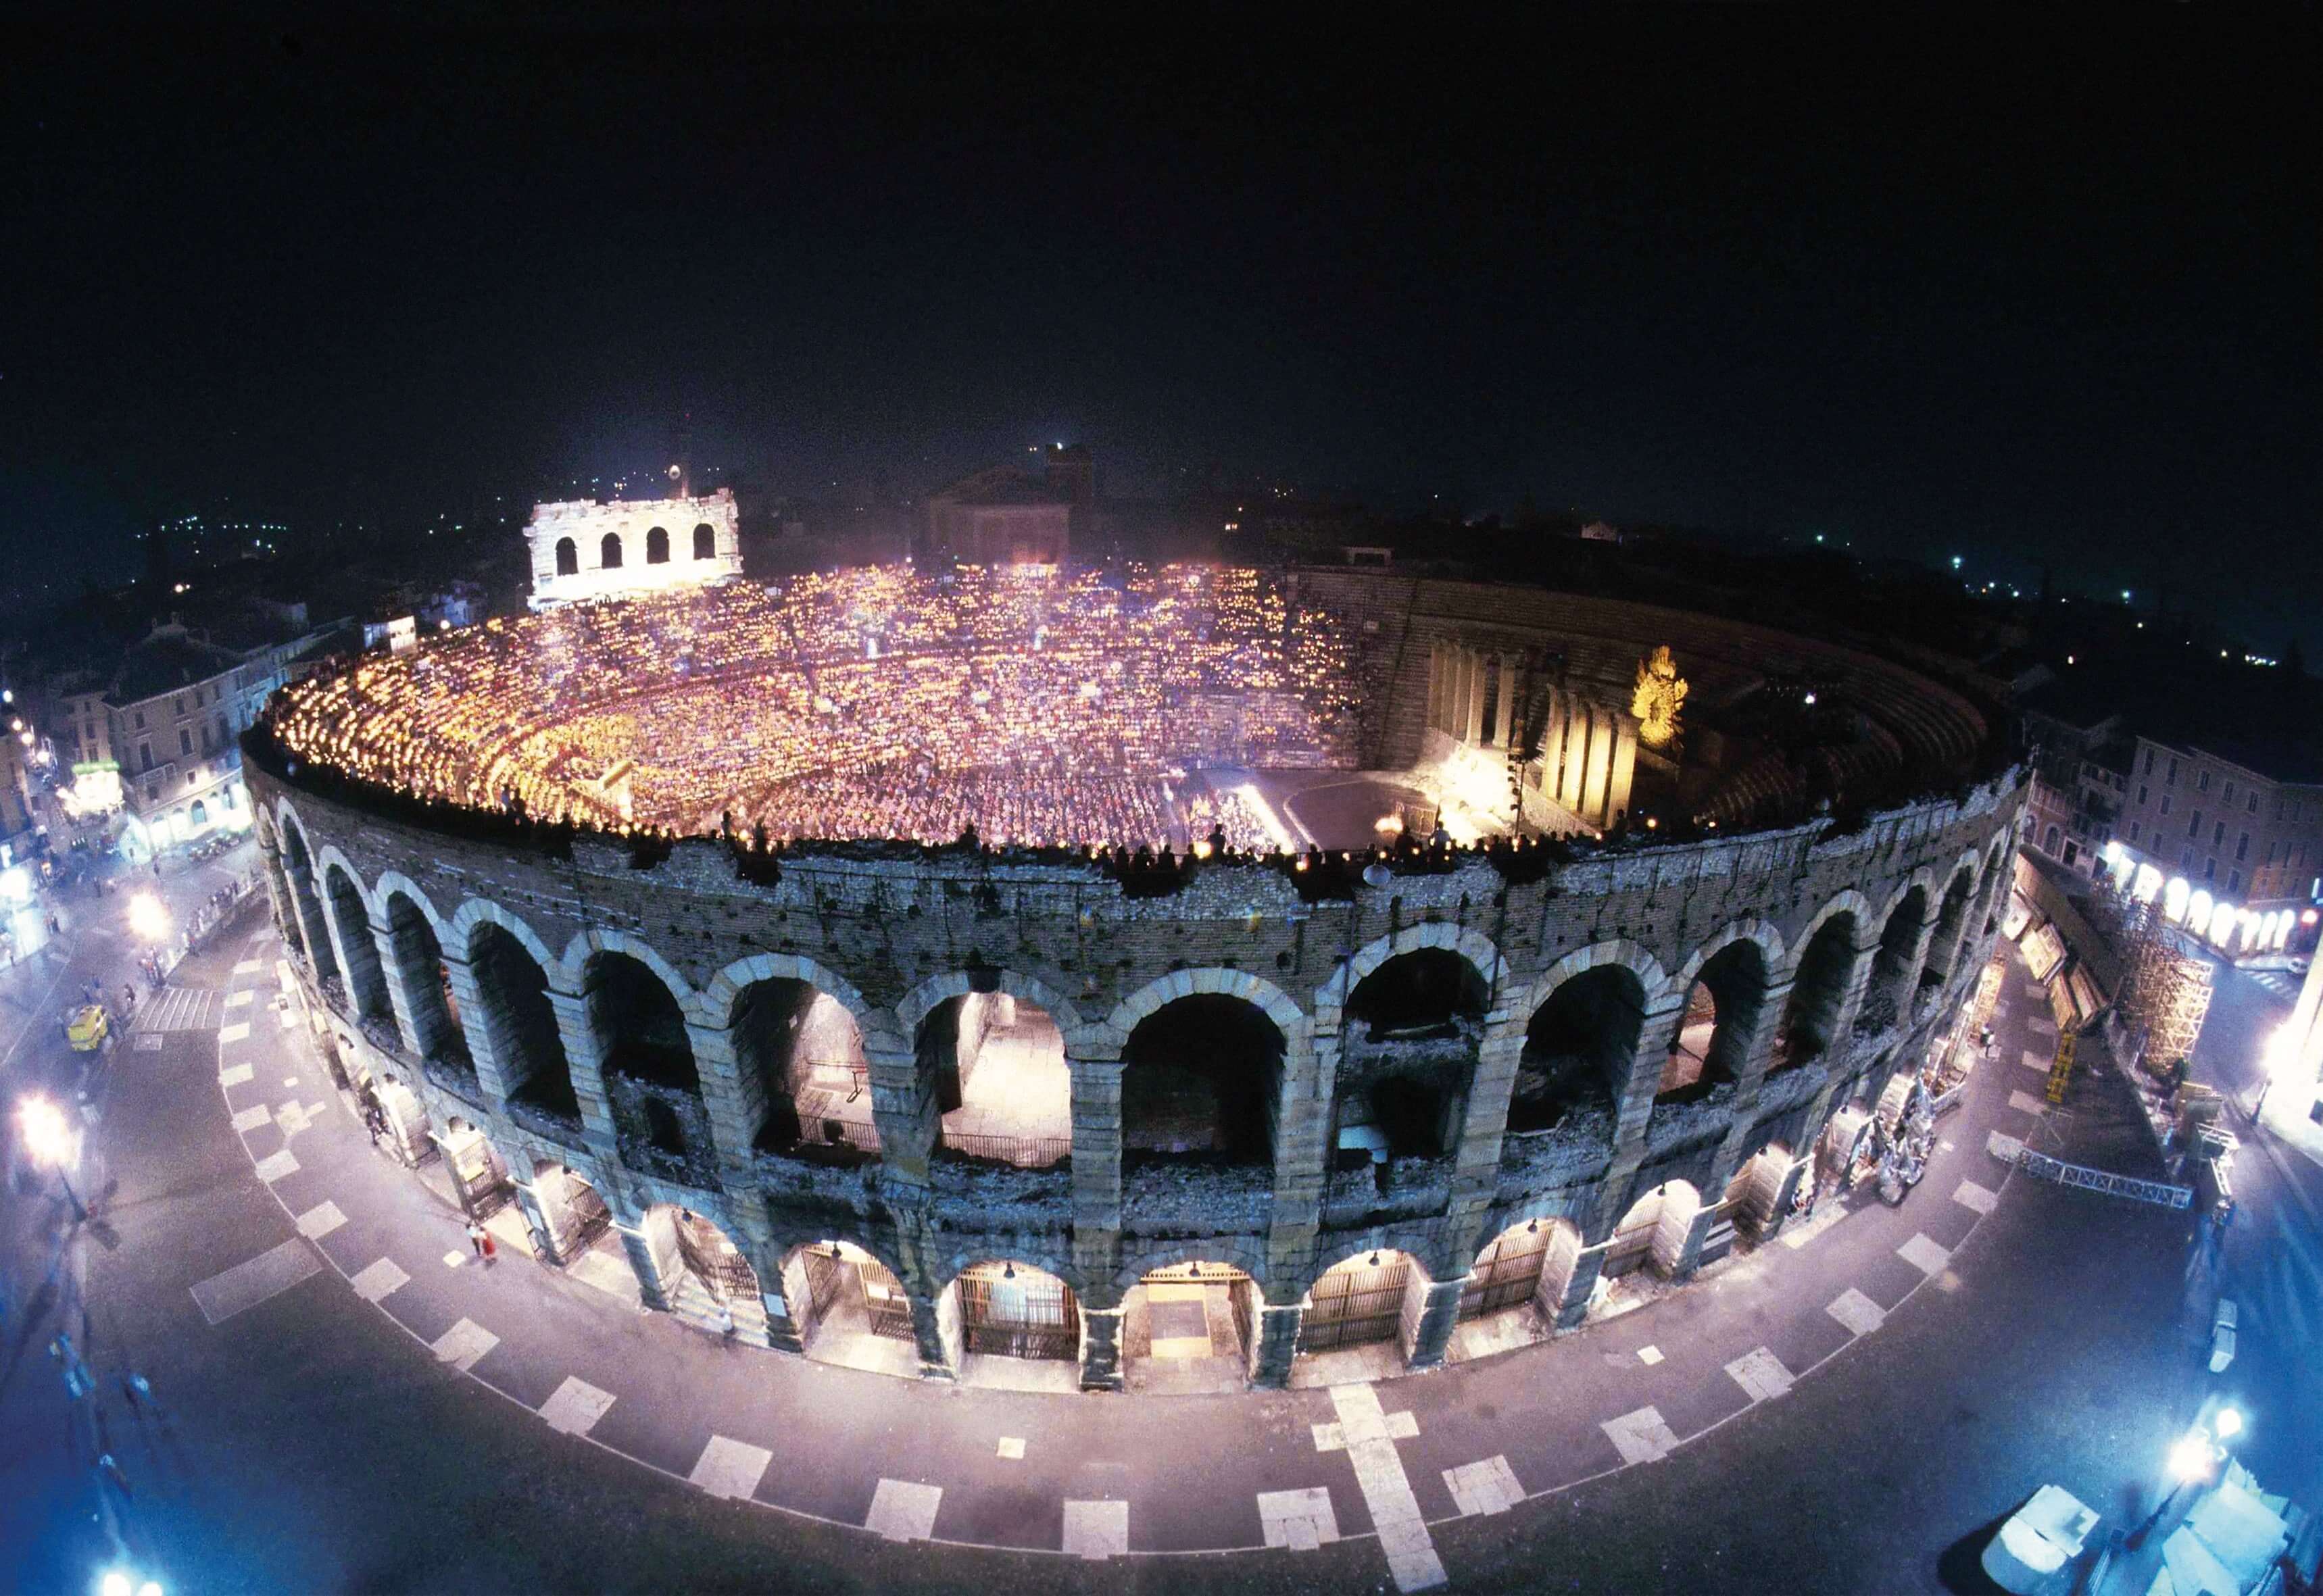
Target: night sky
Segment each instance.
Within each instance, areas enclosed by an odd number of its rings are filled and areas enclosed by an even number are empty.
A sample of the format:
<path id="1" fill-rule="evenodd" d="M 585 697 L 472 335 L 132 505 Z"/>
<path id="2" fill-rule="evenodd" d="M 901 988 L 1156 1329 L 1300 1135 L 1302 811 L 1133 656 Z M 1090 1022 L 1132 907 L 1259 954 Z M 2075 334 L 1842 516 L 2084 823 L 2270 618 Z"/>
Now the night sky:
<path id="1" fill-rule="evenodd" d="M 1217 471 L 1478 515 L 1518 505 L 1791 536 L 1825 535 L 2021 579 L 2049 561 L 2063 584 L 2175 592 L 2272 640 L 2318 629 L 2318 276 L 2312 25 L 2170 9 L 2043 34 L 1997 12 L 1940 32 L 1840 35 L 1843 15 L 1710 10 L 1495 37 L 1423 10 L 1390 35 L 1336 24 L 1291 39 L 1246 10 L 1150 12 L 1144 37 L 1097 32 L 1085 11 L 834 23 L 827 8 L 750 33 L 687 21 L 640 30 L 629 9 L 574 32 L 358 34 L 243 23 L 173 37 L 10 35 L 0 74 L 0 545 L 22 559 L 120 559 L 133 527 L 186 511 L 379 521 L 666 460 L 678 413 L 694 416 L 695 454 L 763 492 L 910 491 L 1055 438 L 1091 444 L 1116 492 L 1153 492 Z"/>

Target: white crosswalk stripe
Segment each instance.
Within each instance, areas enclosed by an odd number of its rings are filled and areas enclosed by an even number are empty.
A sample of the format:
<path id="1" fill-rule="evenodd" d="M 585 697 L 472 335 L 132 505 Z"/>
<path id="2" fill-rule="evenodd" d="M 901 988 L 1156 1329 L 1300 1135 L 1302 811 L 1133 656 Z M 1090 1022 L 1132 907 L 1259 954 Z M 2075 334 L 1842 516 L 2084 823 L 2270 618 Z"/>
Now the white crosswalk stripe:
<path id="1" fill-rule="evenodd" d="M 170 986 L 146 1001 L 135 1015 L 134 1029 L 143 1032 L 185 1031 L 207 1029 L 215 1023 L 219 994 L 209 988 Z"/>

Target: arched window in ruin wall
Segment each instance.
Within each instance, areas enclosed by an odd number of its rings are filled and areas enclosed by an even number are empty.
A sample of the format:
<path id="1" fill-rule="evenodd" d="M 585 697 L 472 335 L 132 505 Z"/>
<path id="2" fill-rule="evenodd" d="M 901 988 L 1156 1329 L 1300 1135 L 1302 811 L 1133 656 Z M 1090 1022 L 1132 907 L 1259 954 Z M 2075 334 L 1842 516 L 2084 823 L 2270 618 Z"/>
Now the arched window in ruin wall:
<path id="1" fill-rule="evenodd" d="M 877 1156 L 880 1143 L 873 1114 L 868 1061 L 855 1018 L 840 1001 L 803 980 L 772 977 L 753 983 L 738 996 L 731 1015 L 733 1041 L 746 1093 L 761 1105 L 754 1145 L 760 1151 L 831 1162 L 853 1162 Z"/>
<path id="2" fill-rule="evenodd" d="M 1856 916 L 1852 911 L 1843 911 L 1827 917 L 1803 949 L 1779 1037 L 1775 1069 L 1800 1066 L 1817 1059 L 1838 1041 L 1837 1029 L 1855 959 Z"/>
<path id="3" fill-rule="evenodd" d="M 344 959 L 349 1001 L 361 1019 L 392 1020 L 392 1010 L 376 947 L 360 892 L 344 869 L 335 863 L 326 867 L 325 896 Z"/>
<path id="4" fill-rule="evenodd" d="M 1706 1096 L 1719 1086 L 1740 1078 L 1748 1063 L 1748 1052 L 1766 1001 L 1768 976 L 1764 950 L 1757 941 L 1746 937 L 1732 940 L 1704 962 L 1689 990 L 1686 1007 L 1673 1037 L 1656 1103 L 1685 1103 Z"/>
<path id="5" fill-rule="evenodd" d="M 1376 1168 L 1393 1159 L 1441 1157 L 1455 1152 L 1464 1119 L 1490 994 L 1483 975 L 1457 952 L 1428 947 L 1391 957 L 1357 985 L 1346 1002 L 1335 1107 L 1335 1147 L 1345 1160 L 1368 1151 Z"/>
<path id="6" fill-rule="evenodd" d="M 1216 993 L 1188 995 L 1158 1007 L 1133 1030 L 1123 1053 L 1122 1141 L 1125 1160 L 1182 1160 L 1223 1165 L 1263 1165 L 1271 1162 L 1286 1043 L 1281 1031 L 1262 1009 L 1239 996 Z"/>
<path id="7" fill-rule="evenodd" d="M 477 925 L 469 940 L 469 956 L 481 1004 L 482 1029 L 508 1086 L 510 1103 L 535 1109 L 577 1126 L 579 1109 L 569 1062 L 547 992 L 546 973 L 514 933 L 488 920 Z"/>
<path id="8" fill-rule="evenodd" d="M 1611 1139 L 1642 1030 L 1645 993 L 1640 977 L 1624 966 L 1608 963 L 1579 973 L 1562 982 L 1530 1016 L 1511 1097 L 1509 1129 L 1519 1133 L 1568 1128 L 1602 1119 L 1604 1139 Z"/>

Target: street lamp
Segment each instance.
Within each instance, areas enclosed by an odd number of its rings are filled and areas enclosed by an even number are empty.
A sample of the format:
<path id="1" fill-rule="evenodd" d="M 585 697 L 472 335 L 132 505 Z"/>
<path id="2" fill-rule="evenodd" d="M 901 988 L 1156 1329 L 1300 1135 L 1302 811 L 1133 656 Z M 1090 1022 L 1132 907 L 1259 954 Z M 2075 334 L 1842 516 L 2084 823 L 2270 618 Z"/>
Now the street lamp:
<path id="1" fill-rule="evenodd" d="M 2227 1456 L 2227 1449 L 2221 1443 L 2242 1429 L 2241 1415 L 2229 1407 L 2214 1417 L 2217 1434 L 2199 1422 L 2172 1445 L 2168 1461 L 2172 1485 L 2147 1517 L 2127 1538 L 2126 1544 L 2131 1550 L 2139 1547 L 2183 1489 L 2207 1481 L 2215 1466 Z"/>
<path id="2" fill-rule="evenodd" d="M 87 1221 L 88 1215 L 69 1181 L 69 1170 L 78 1161 L 81 1137 L 64 1111 L 51 1100 L 34 1094 L 19 1100 L 18 1123 L 25 1151 L 36 1166 L 55 1169 L 78 1223 Z"/>
<path id="3" fill-rule="evenodd" d="M 2259 1123 L 2264 1102 L 2273 1085 L 2291 1078 L 2300 1068 L 2297 1041 L 2291 1025 L 2285 1023 L 2272 1033 L 2263 1050 L 2261 1089 L 2249 1112 L 2253 1124 Z"/>

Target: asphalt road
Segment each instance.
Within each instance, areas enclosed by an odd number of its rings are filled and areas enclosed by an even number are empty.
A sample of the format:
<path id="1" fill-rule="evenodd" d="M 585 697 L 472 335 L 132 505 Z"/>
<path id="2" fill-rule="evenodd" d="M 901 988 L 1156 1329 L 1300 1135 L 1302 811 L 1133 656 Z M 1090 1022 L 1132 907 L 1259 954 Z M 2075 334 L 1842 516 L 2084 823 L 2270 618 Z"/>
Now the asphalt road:
<path id="1" fill-rule="evenodd" d="M 1032 1396 L 925 1387 L 722 1345 L 658 1316 L 614 1315 L 605 1296 L 517 1258 L 487 1273 L 442 1262 L 459 1244 L 454 1218 L 411 1176 L 375 1158 L 321 1076 L 253 1001 L 252 1080 L 221 1093 L 216 1023 L 122 1053 L 100 1133 L 120 1182 L 63 1256 L 81 1261 L 96 1399 L 71 1402 L 41 1348 L 72 1303 L 70 1266 L 45 1301 L 35 1286 L 66 1216 L 58 1203 L 10 1203 L 11 1370 L 0 1390 L 0 1426 L 31 1442 L 0 1458 L 0 1545 L 14 1589 L 75 1591 L 122 1545 L 166 1572 L 174 1590 L 905 1589 L 1393 1589 L 1349 1454 L 1318 1453 L 1311 1426 L 1333 1417 L 1333 1397 L 1317 1390 L 1223 1399 Z M 2210 1387 L 2199 1361 L 2209 1306 L 2188 1216 L 2009 1178 L 1982 1151 L 1985 1124 L 2031 1133 L 2083 1161 L 2129 1169 L 2151 1160 L 2123 1095 L 2095 1073 L 2036 1126 L 2009 1098 L 2039 1079 L 2016 1059 L 2037 1012 L 2014 972 L 2002 1050 L 1944 1135 L 1955 1144 L 1899 1211 L 1870 1203 L 1796 1250 L 1777 1243 L 1682 1292 L 1553 1344 L 1373 1388 L 1384 1409 L 1415 1416 L 1395 1451 L 1454 1589 L 1972 1590 L 1973 1537 L 2050 1479 L 2115 1515 L 2143 1510 L 2154 1463 Z M 326 1195 L 348 1218 L 318 1243 L 328 1266 L 213 1326 L 188 1289 L 296 1239 L 292 1219 Z M 1255 1491 L 1322 1487 L 1347 1538 L 1318 1549 L 1145 1555 L 1148 1547 L 1250 1546 L 1260 1538 Z M 885 1540 L 856 1527 L 877 1478 L 941 1480 L 940 1539 L 1013 1543 L 1018 1550 Z M 709 1434 L 746 1435 L 773 1454 L 756 1495 L 845 1524 L 714 1498 L 684 1481 Z M 1064 1505 L 1117 1487 L 1132 1506 L 1130 1556 L 1103 1563 L 1057 1555 Z M 1501 1454 L 1533 1498 L 1501 1514 L 1460 1518 L 1443 1469 Z M 554 1432 L 534 1411 L 575 1367 L 620 1397 L 592 1439 Z M 1659 1461 L 1623 1469 L 1599 1424 L 1652 1401 L 1685 1442 Z M 188 990 L 252 989 L 272 957 L 235 936 L 181 973 Z M 1802 1377 L 1780 1398 L 1752 1403 L 1722 1362 L 1758 1345 Z M 441 1364 L 424 1344 L 463 1317 L 502 1336 L 470 1375 Z M 1884 1325 L 1853 1341 L 1823 1308 L 1848 1284 L 1888 1309 Z M 342 1276 L 382 1255 L 401 1261 L 411 1281 L 373 1307 Z M 292 1101 L 323 1108 L 305 1129 L 230 1129 L 228 1113 Z M 132 1409 L 116 1383 L 129 1368 L 149 1374 L 163 1410 Z M 1914 1234 L 1951 1250 L 1932 1275 L 1896 1255 Z M 252 1167 L 288 1142 L 303 1167 L 268 1184 Z M 132 1493 L 101 1483 L 88 1460 L 100 1446 L 116 1456 Z M 1963 1179 L 1998 1191 L 1986 1215 L 1951 1196 Z M 1029 1439 L 1023 1463 L 994 1457 L 999 1435 Z"/>

